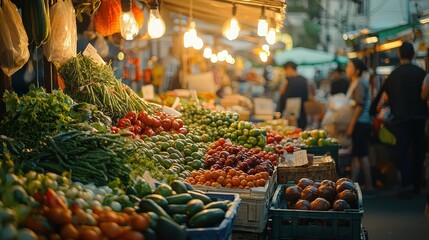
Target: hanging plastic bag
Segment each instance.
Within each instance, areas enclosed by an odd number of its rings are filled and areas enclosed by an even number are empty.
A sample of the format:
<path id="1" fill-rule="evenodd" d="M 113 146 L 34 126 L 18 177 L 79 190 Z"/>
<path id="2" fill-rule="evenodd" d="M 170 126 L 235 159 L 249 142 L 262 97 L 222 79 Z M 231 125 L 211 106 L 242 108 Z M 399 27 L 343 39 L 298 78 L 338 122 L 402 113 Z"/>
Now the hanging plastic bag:
<path id="1" fill-rule="evenodd" d="M 17 71 L 25 65 L 29 58 L 30 54 L 28 48 L 28 38 L 20 16 L 17 7 L 9 0 L 2 0 L 0 10 L 0 66 L 3 71 L 6 75 L 10 77 Z"/>
<path id="2" fill-rule="evenodd" d="M 98 54 L 103 58 L 108 56 L 109 52 L 109 47 L 107 42 L 104 37 L 101 34 L 97 34 L 97 38 L 95 42 L 94 47 L 97 51 Z"/>
<path id="3" fill-rule="evenodd" d="M 77 29 L 76 24 L 75 11 L 71 0 L 66 0 L 64 1 L 59 1 L 53 5 L 50 9 L 51 35 L 47 42 L 43 46 L 43 50 L 44 54 L 48 60 L 58 66 L 62 64 L 70 58 L 76 56 L 77 42 Z"/>

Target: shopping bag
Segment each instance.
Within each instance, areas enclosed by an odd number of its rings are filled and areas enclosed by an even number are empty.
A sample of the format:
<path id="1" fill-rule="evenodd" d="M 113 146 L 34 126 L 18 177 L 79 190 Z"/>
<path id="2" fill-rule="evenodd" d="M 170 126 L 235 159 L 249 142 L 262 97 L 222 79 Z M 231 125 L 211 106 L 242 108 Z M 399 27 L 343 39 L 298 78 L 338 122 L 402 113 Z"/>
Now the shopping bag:
<path id="1" fill-rule="evenodd" d="M 77 42 L 77 29 L 76 24 L 75 11 L 71 0 L 66 0 L 64 1 L 57 1 L 50 9 L 51 35 L 47 41 L 43 46 L 43 50 L 44 54 L 48 61 L 53 63 L 58 66 L 62 64 L 70 58 L 76 56 Z"/>
<path id="2" fill-rule="evenodd" d="M 0 8 L 0 66 L 3 71 L 6 75 L 10 77 L 17 71 L 23 67 L 28 60 L 30 55 L 28 47 L 28 38 L 16 5 L 9 0 L 2 0 L 2 4 Z"/>

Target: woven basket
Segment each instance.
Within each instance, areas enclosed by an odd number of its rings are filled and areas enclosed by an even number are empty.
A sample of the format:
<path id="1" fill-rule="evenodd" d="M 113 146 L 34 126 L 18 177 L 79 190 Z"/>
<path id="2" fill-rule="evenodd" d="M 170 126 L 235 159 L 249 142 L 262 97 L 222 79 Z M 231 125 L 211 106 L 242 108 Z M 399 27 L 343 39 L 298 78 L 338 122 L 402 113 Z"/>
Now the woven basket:
<path id="1" fill-rule="evenodd" d="M 338 178 L 336 170 L 336 166 L 334 161 L 326 163 L 319 163 L 307 166 L 306 165 L 297 167 L 287 167 L 279 166 L 277 169 L 277 180 L 279 184 L 285 184 L 290 181 L 298 182 L 302 178 L 309 178 L 315 181 L 330 180 L 334 181 Z"/>

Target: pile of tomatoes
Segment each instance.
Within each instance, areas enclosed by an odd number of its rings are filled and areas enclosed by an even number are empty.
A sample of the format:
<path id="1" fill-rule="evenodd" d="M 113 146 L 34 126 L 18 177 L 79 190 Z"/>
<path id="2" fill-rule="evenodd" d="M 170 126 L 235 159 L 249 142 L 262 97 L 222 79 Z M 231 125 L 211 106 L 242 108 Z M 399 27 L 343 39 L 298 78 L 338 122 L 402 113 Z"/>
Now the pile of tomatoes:
<path id="1" fill-rule="evenodd" d="M 184 181 L 189 183 L 193 185 L 201 185 L 215 187 L 221 187 L 232 188 L 247 189 L 255 187 L 264 187 L 269 180 L 269 176 L 270 176 L 268 172 L 263 172 L 257 173 L 253 175 L 247 174 L 240 170 L 236 170 L 235 168 L 231 168 L 226 171 L 222 170 L 200 170 L 191 172 L 190 177 L 186 178 Z"/>
<path id="2" fill-rule="evenodd" d="M 144 110 L 138 112 L 132 111 L 128 112 L 125 117 L 120 119 L 115 127 L 111 128 L 112 133 L 117 133 L 122 130 L 123 131 L 127 131 L 134 137 L 138 137 L 151 136 L 161 133 L 159 132 L 181 133 L 185 135 L 189 132 L 187 130 L 184 126 L 184 123 L 182 119 L 176 118 L 170 114 L 163 112 L 159 112 L 154 115 L 156 116 L 151 116 Z"/>

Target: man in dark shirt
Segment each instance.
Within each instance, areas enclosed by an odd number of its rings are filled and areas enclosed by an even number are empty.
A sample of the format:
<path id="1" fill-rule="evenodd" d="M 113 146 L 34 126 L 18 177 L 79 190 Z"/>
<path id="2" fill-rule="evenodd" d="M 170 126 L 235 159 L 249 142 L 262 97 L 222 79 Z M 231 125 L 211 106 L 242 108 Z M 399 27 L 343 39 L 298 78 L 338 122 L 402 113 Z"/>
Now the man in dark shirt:
<path id="1" fill-rule="evenodd" d="M 302 76 L 298 75 L 297 70 L 297 65 L 293 62 L 287 62 L 284 66 L 287 82 L 280 91 L 280 98 L 278 104 L 278 111 L 282 114 L 286 107 L 286 102 L 288 98 L 301 98 L 301 106 L 300 115 L 298 116 L 297 123 L 298 127 L 304 129 L 307 124 L 307 119 L 304 107 L 304 102 L 308 100 L 308 88 L 309 88 L 307 79 Z"/>
<path id="2" fill-rule="evenodd" d="M 421 179 L 421 170 L 425 155 L 425 123 L 428 113 L 428 109 L 426 103 L 421 97 L 423 80 L 426 74 L 424 70 L 411 63 L 415 55 L 413 45 L 405 41 L 399 49 L 400 66 L 395 69 L 384 82 L 379 92 L 371 105 L 371 113 L 375 115 L 378 102 L 383 92 L 387 93 L 389 103 L 393 117 L 393 131 L 397 141 L 396 146 L 397 150 L 398 164 L 401 174 L 402 186 L 403 188 L 399 194 L 400 197 L 411 197 L 413 192 L 419 194 Z M 411 157 L 409 153 L 413 153 Z"/>
<path id="3" fill-rule="evenodd" d="M 349 86 L 349 83 L 347 79 L 343 76 L 341 68 L 337 68 L 332 71 L 331 74 L 332 81 L 331 82 L 331 95 L 337 94 L 338 93 L 342 93 L 346 94 Z"/>

